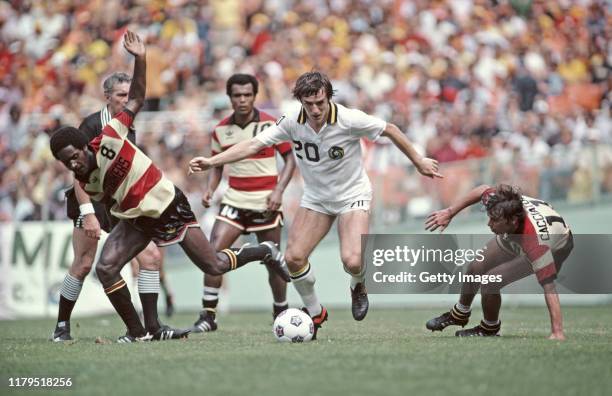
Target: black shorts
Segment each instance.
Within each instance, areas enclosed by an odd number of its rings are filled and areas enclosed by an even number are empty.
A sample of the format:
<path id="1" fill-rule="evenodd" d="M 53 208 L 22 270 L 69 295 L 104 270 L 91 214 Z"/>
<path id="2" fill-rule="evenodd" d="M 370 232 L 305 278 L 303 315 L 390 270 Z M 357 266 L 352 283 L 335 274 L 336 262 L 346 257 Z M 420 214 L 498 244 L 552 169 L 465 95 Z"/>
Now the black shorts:
<path id="1" fill-rule="evenodd" d="M 226 204 L 222 204 L 219 213 L 216 217 L 217 220 L 223 221 L 241 230 L 243 234 L 248 234 L 252 232 L 258 233 L 257 232 L 276 228 L 283 225 L 283 216 L 281 211 L 257 211 L 246 209 L 242 209 Z"/>
<path id="2" fill-rule="evenodd" d="M 79 205 L 73 188 L 71 188 L 65 192 L 66 202 L 66 209 L 67 217 L 71 219 L 75 228 L 83 228 L 83 216 L 81 216 Z M 110 207 L 108 207 L 104 204 L 96 201 L 92 201 L 96 217 L 100 224 L 101 229 L 108 233 L 109 233 L 119 220 L 110 214 Z"/>
<path id="3" fill-rule="evenodd" d="M 199 227 L 196 217 L 192 211 L 189 203 L 182 191 L 175 186 L 175 195 L 174 199 L 163 212 L 159 218 L 146 217 L 144 216 L 127 220 L 137 229 L 152 239 L 157 246 L 166 246 L 182 242 L 189 227 Z"/>

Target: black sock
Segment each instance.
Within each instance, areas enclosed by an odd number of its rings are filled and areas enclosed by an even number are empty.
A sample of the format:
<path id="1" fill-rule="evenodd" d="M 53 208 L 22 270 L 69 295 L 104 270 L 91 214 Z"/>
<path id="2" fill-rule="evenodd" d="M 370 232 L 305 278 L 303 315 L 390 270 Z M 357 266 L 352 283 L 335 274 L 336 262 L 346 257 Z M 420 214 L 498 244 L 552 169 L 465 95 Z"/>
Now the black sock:
<path id="1" fill-rule="evenodd" d="M 260 261 L 264 259 L 270 252 L 270 247 L 263 245 L 253 247 L 249 247 L 225 249 L 220 252 L 223 253 L 229 258 L 230 266 L 229 271 L 234 270 L 250 262 L 255 261 Z"/>
<path id="2" fill-rule="evenodd" d="M 142 306 L 146 330 L 152 334 L 153 334 L 159 329 L 160 325 L 158 319 L 157 305 L 158 295 L 157 293 L 139 293 L 140 298 Z"/>
<path id="3" fill-rule="evenodd" d="M 60 290 L 60 296 L 57 322 L 69 322 L 72 311 L 79 296 L 82 288 L 83 281 L 67 273 L 63 281 Z"/>
<path id="4" fill-rule="evenodd" d="M 62 295 L 60 295 L 58 314 L 57 322 L 70 321 L 71 314 L 76 302 L 77 301 L 72 301 L 67 299 Z"/>
<path id="5" fill-rule="evenodd" d="M 131 296 L 128 288 L 124 280 L 121 279 L 108 287 L 105 287 L 105 292 L 111 303 L 124 322 L 128 329 L 129 334 L 136 337 L 142 336 L 146 334 L 146 332 L 131 301 Z"/>

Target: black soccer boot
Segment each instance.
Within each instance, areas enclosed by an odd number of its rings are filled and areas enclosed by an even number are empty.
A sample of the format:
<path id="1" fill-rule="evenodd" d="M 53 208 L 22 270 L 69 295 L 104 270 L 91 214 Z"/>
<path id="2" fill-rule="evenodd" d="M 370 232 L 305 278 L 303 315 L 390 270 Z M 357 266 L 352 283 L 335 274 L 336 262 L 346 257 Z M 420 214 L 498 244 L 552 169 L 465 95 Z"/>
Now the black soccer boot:
<path id="1" fill-rule="evenodd" d="M 432 331 L 441 331 L 447 327 L 451 325 L 456 325 L 464 327 L 468 323 L 471 312 L 464 313 L 460 311 L 454 305 L 450 312 L 446 312 L 439 316 L 430 320 L 426 324 L 426 328 Z"/>
<path id="2" fill-rule="evenodd" d="M 124 335 L 119 337 L 118 336 L 117 343 L 131 343 L 142 342 L 151 341 L 153 337 L 150 333 L 146 333 L 142 336 L 133 336 L 129 334 L 129 332 Z"/>
<path id="3" fill-rule="evenodd" d="M 276 319 L 277 316 L 284 311 L 288 309 L 288 304 L 286 304 L 279 306 L 273 304 L 273 319 Z"/>
<path id="4" fill-rule="evenodd" d="M 290 274 L 283 256 L 281 252 L 275 243 L 271 241 L 264 241 L 259 244 L 266 246 L 270 249 L 270 253 L 261 261 L 267 265 L 282 278 L 286 282 L 291 282 Z"/>
<path id="5" fill-rule="evenodd" d="M 170 327 L 166 325 L 162 325 L 152 336 L 152 340 L 157 341 L 162 341 L 167 340 L 187 338 L 191 330 L 189 329 L 175 329 Z"/>
<path id="6" fill-rule="evenodd" d="M 65 321 L 57 323 L 54 331 L 49 341 L 57 342 L 68 341 L 73 340 L 70 333 L 70 321 Z"/>
<path id="7" fill-rule="evenodd" d="M 353 317 L 356 321 L 360 321 L 364 319 L 368 311 L 369 306 L 369 302 L 366 288 L 364 283 L 362 282 L 356 284 L 354 289 L 351 289 L 352 307 L 352 313 Z"/>
<path id="8" fill-rule="evenodd" d="M 198 320 L 194 324 L 191 330 L 194 333 L 212 332 L 217 330 L 217 325 L 216 321 L 215 314 L 207 310 L 203 310 L 200 314 Z"/>
<path id="9" fill-rule="evenodd" d="M 494 326 L 490 326 L 481 321 L 480 324 L 472 328 L 464 330 L 460 330 L 455 333 L 455 336 L 460 337 L 479 337 L 500 336 L 499 332 L 501 326 L 501 322 Z"/>

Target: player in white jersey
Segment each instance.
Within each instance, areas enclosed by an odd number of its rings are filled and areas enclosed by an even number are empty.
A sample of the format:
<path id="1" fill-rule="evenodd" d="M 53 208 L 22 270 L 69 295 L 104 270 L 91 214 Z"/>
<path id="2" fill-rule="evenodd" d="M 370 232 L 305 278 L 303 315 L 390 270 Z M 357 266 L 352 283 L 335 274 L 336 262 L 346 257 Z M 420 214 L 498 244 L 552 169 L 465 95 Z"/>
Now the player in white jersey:
<path id="1" fill-rule="evenodd" d="M 499 318 L 501 303 L 500 289 L 509 284 L 535 273 L 538 281 L 543 288 L 551 322 L 551 339 L 564 340 L 564 336 L 560 304 L 554 281 L 561 266 L 573 249 L 573 236 L 566 222 L 547 202 L 522 195 L 516 188 L 503 184 L 495 188 L 484 185 L 477 187 L 448 208 L 434 212 L 427 218 L 426 229 L 433 231 L 439 228 L 443 231 L 455 215 L 465 208 L 480 201 L 485 205 L 489 219 L 488 225 L 496 235 L 485 247 L 484 259 L 470 263 L 466 271 L 466 275 L 486 276 L 486 279 L 500 279 L 495 282 L 463 282 L 459 301 L 451 310 L 427 322 L 426 327 L 433 331 L 440 331 L 450 325 L 465 326 L 468 322 L 474 297 L 480 288 L 484 319 L 476 327 L 456 332 L 456 336 L 497 336 L 501 325 Z"/>
<path id="2" fill-rule="evenodd" d="M 362 320 L 365 316 L 369 305 L 364 282 L 364 271 L 361 258 L 361 234 L 368 234 L 370 202 L 372 198 L 371 185 L 363 167 L 360 138 L 375 140 L 381 136 L 388 137 L 414 164 L 419 172 L 429 177 L 442 177 L 438 172 L 437 161 L 419 155 L 408 139 L 396 126 L 357 110 L 347 108 L 331 101 L 334 90 L 326 75 L 316 71 L 306 73 L 299 77 L 293 91 L 294 97 L 301 102 L 302 106 L 298 113 L 283 115 L 275 124 L 250 140 L 238 144 L 226 151 L 210 158 L 196 157 L 190 163 L 190 171 L 198 172 L 246 158 L 265 147 L 287 140 L 293 141 L 296 161 L 304 180 L 304 192 L 301 203 L 291 227 L 285 258 L 294 284 L 315 324 L 317 330 L 327 318 L 327 311 L 319 302 L 314 289 L 315 278 L 308 259 L 313 250 L 330 229 L 335 219 L 339 219 L 338 228 L 341 247 L 341 258 L 345 271 L 351 275 L 352 314 L 355 320 Z"/>

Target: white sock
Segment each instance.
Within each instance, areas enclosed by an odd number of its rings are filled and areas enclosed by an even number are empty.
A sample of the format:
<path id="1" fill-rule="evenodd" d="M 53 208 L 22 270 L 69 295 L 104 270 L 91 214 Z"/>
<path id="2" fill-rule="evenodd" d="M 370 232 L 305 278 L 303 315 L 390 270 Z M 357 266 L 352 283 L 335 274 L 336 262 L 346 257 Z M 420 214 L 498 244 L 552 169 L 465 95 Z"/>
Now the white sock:
<path id="1" fill-rule="evenodd" d="M 365 273 L 360 274 L 362 275 L 352 275 L 351 273 L 350 286 L 351 290 L 355 290 L 354 289 L 358 283 L 363 283 L 365 280 Z"/>
<path id="2" fill-rule="evenodd" d="M 68 300 L 73 301 L 77 301 L 80 294 L 82 288 L 83 282 L 74 277 L 68 273 L 65 277 L 63 281 L 62 285 L 60 289 L 60 294 Z"/>
<path id="3" fill-rule="evenodd" d="M 159 271 L 140 269 L 138 278 L 137 282 L 138 286 L 138 293 L 146 293 L 159 294 L 160 290 L 160 275 Z"/>
<path id="4" fill-rule="evenodd" d="M 499 319 L 495 321 L 489 321 L 483 318 L 483 323 L 484 323 L 488 326 L 492 327 L 496 326 L 500 324 L 500 320 Z"/>
<path id="5" fill-rule="evenodd" d="M 455 304 L 455 306 L 457 310 L 461 312 L 462 313 L 467 313 L 471 312 L 471 307 L 469 306 L 464 305 L 459 302 Z"/>
<path id="6" fill-rule="evenodd" d="M 295 273 L 291 274 L 292 283 L 299 294 L 311 317 L 312 316 L 316 316 L 321 313 L 322 309 L 315 291 L 314 286 L 316 280 L 312 269 L 309 262 L 303 269 Z"/>

